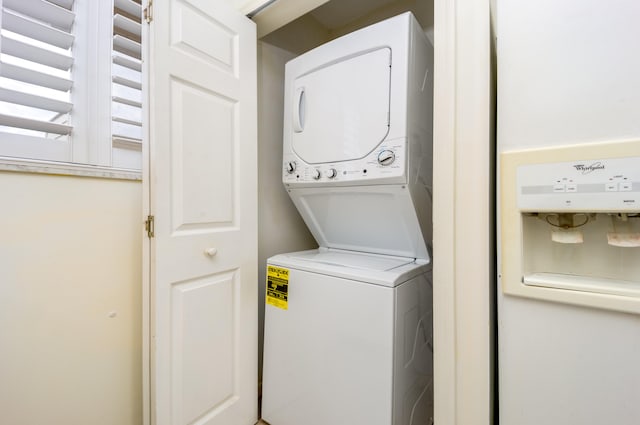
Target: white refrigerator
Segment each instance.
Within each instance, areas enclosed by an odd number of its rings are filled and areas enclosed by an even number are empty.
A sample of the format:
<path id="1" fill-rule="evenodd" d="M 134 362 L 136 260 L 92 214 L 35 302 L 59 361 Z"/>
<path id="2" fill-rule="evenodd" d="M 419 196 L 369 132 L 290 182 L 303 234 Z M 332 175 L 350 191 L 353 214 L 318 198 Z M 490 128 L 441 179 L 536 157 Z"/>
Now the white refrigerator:
<path id="1" fill-rule="evenodd" d="M 498 342 L 499 412 L 501 425 L 573 425 L 596 424 L 635 425 L 640 424 L 640 24 L 640 3 L 636 0 L 533 1 L 497 0 L 497 38 L 498 270 Z"/>

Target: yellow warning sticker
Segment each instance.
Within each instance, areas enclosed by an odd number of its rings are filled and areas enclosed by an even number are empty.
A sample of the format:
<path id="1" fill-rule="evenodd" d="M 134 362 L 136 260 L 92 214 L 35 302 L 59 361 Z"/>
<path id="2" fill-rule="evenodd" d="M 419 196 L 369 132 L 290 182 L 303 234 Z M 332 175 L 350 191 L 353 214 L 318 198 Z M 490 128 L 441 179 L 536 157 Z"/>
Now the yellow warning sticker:
<path id="1" fill-rule="evenodd" d="M 289 273 L 289 269 L 271 266 L 267 266 L 266 303 L 273 306 L 286 310 L 288 309 L 288 295 Z"/>

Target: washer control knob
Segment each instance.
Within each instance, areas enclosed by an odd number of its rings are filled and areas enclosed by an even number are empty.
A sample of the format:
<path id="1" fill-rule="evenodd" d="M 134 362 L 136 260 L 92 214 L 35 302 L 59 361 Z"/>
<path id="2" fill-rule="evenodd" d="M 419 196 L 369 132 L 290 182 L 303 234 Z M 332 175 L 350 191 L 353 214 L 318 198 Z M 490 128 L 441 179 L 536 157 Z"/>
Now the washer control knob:
<path id="1" fill-rule="evenodd" d="M 336 169 L 332 168 L 329 168 L 325 173 L 326 177 L 330 179 L 335 178 L 337 174 L 337 173 Z"/>
<path id="2" fill-rule="evenodd" d="M 290 174 L 294 173 L 296 169 L 296 165 L 295 161 L 290 161 L 285 164 L 285 168 L 288 174 Z"/>
<path id="3" fill-rule="evenodd" d="M 395 155 L 393 151 L 389 150 L 384 150 L 379 153 L 378 158 L 378 163 L 381 165 L 386 166 L 392 164 L 395 160 Z"/>
<path id="4" fill-rule="evenodd" d="M 313 179 L 315 180 L 319 180 L 321 176 L 321 174 L 320 170 L 316 169 L 314 169 L 311 174 Z"/>

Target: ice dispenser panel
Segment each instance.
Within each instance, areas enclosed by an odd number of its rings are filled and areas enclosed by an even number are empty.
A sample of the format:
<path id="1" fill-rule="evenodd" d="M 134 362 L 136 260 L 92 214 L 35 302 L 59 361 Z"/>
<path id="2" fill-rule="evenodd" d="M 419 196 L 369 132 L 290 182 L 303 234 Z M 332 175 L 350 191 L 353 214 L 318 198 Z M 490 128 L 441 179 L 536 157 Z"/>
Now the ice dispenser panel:
<path id="1" fill-rule="evenodd" d="M 517 167 L 517 194 L 518 208 L 522 211 L 560 211 L 565 212 L 578 211 L 631 212 L 640 210 L 640 152 L 638 156 L 621 158 L 577 160 L 572 161 L 521 165 Z"/>
<path id="2" fill-rule="evenodd" d="M 602 143 L 501 153 L 501 277 L 503 291 L 507 294 L 608 309 L 640 313 L 640 141 Z"/>

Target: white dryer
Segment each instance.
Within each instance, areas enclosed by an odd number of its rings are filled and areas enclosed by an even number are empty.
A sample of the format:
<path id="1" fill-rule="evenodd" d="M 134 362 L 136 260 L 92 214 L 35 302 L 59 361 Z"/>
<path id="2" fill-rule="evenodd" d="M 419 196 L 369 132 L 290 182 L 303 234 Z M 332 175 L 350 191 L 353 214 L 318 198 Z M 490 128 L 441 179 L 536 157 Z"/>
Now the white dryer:
<path id="1" fill-rule="evenodd" d="M 416 19 L 408 12 L 332 41 L 288 62 L 285 73 L 285 108 L 283 158 L 283 183 L 320 247 L 316 250 L 278 255 L 268 260 L 264 356 L 262 418 L 273 425 L 428 425 L 433 411 L 432 313 L 430 248 L 431 232 L 433 50 Z"/>

